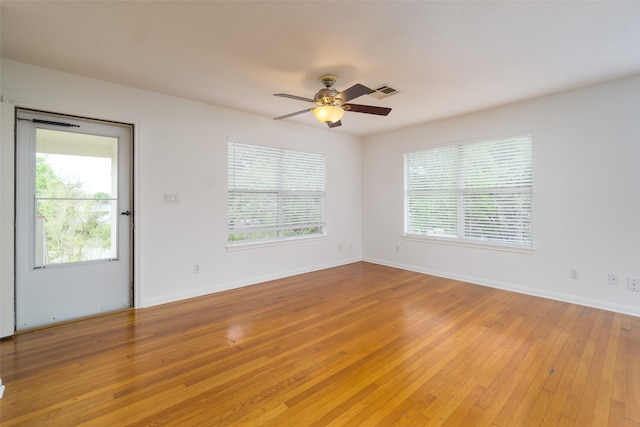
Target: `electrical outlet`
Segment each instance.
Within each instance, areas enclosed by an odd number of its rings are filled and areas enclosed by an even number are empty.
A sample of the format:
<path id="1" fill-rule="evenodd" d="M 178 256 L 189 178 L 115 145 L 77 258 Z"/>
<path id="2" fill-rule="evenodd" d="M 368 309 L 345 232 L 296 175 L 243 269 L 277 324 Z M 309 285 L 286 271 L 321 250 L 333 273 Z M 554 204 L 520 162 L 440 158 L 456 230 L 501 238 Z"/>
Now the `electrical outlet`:
<path id="1" fill-rule="evenodd" d="M 194 274 L 198 274 L 200 271 L 200 266 L 198 264 L 194 264 L 193 268 Z"/>
<path id="2" fill-rule="evenodd" d="M 636 278 L 629 277 L 628 280 L 628 289 L 634 291 L 640 291 L 640 283 L 638 279 Z"/>
<path id="3" fill-rule="evenodd" d="M 569 275 L 571 279 L 578 279 L 579 277 L 578 270 L 574 268 L 570 268 Z"/>
<path id="4" fill-rule="evenodd" d="M 609 275 L 608 273 L 608 284 L 613 285 L 618 285 L 619 283 L 619 275 L 610 273 Z"/>

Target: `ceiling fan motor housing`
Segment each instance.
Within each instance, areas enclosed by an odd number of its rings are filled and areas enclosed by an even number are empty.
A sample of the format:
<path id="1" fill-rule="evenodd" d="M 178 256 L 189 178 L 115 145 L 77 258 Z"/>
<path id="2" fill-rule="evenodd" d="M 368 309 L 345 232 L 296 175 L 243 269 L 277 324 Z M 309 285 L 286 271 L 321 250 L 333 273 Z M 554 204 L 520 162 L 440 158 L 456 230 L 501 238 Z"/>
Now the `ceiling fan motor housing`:
<path id="1" fill-rule="evenodd" d="M 324 105 L 340 106 L 343 101 L 339 96 L 340 92 L 335 89 L 331 88 L 324 88 L 317 92 L 314 97 L 314 103 L 321 106 Z"/>
<path id="2" fill-rule="evenodd" d="M 314 103 L 321 106 L 325 105 L 340 106 L 343 102 L 342 98 L 339 97 L 340 92 L 333 88 L 333 84 L 337 81 L 337 76 L 330 74 L 321 75 L 319 79 L 325 88 L 320 90 L 315 94 L 314 99 Z"/>

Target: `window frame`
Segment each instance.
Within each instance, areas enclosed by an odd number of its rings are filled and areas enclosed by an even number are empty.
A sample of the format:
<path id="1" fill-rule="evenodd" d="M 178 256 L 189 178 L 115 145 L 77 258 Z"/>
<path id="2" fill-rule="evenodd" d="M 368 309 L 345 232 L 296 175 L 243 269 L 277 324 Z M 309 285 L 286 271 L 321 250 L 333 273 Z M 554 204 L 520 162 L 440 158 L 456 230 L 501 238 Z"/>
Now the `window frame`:
<path id="1" fill-rule="evenodd" d="M 280 148 L 271 146 L 239 142 L 229 139 L 227 145 L 227 250 L 233 250 L 275 245 L 326 238 L 326 159 L 324 154 L 306 151 Z M 231 211 L 233 202 L 238 196 L 255 197 L 257 201 L 274 203 L 270 208 L 251 212 L 264 216 L 257 219 L 258 224 L 250 226 L 232 226 L 233 217 Z M 246 184 L 253 188 L 243 187 L 242 181 L 246 182 L 254 168 L 239 178 L 235 164 L 236 147 L 240 147 L 248 153 L 253 161 L 260 160 L 268 164 L 265 168 L 271 168 L 272 180 L 266 179 L 260 184 Z M 298 218 L 287 224 L 292 219 L 286 215 L 287 207 L 294 217 L 301 215 L 295 210 L 300 208 L 300 202 L 314 205 L 311 215 L 316 216 L 315 220 L 307 222 L 295 222 Z M 301 168 L 309 167 L 307 160 L 311 162 L 312 169 L 307 175 L 297 172 L 297 178 L 310 176 L 310 181 L 301 187 L 311 187 L 308 189 L 300 188 L 298 180 L 292 180 L 287 171 L 287 167 L 293 164 Z M 249 235 L 273 232 L 273 236 L 250 237 L 235 240 L 233 236 Z M 269 215 L 275 218 L 276 224 L 266 225 Z M 303 229 L 317 229 L 306 234 Z M 244 217 L 243 222 L 248 223 L 250 217 Z M 302 229 L 304 234 L 294 234 Z M 287 236 L 287 232 L 295 233 Z"/>
<path id="2" fill-rule="evenodd" d="M 404 207 L 403 240 L 453 245 L 457 246 L 474 247 L 515 252 L 530 253 L 534 252 L 533 209 L 533 132 L 524 132 L 505 136 L 481 138 L 477 139 L 453 142 L 404 153 L 403 159 L 404 185 Z M 454 195 L 456 211 L 453 216 L 457 219 L 451 221 L 456 223 L 455 234 L 441 235 L 427 232 L 423 233 L 409 232 L 410 228 L 415 225 L 410 224 L 410 202 L 415 203 L 415 197 L 419 192 L 411 190 L 408 160 L 410 155 L 424 155 L 447 149 L 452 150 L 458 153 L 454 156 L 455 184 L 446 191 L 439 187 L 430 194 L 440 193 Z M 496 144 L 520 140 L 529 145 L 523 145 L 524 151 L 528 151 L 528 163 L 524 165 L 528 170 L 529 185 L 498 186 L 475 187 L 465 186 L 463 177 L 465 173 L 461 153 L 465 147 Z M 526 229 L 527 239 L 520 241 L 510 241 L 487 238 L 478 238 L 470 237 L 465 234 L 465 229 L 469 220 L 467 213 L 469 209 L 465 201 L 472 194 L 494 195 L 501 194 L 513 195 L 522 194 L 525 200 L 523 206 L 527 207 L 525 218 L 529 220 L 523 221 L 521 232 Z M 422 196 L 429 192 L 423 191 Z"/>

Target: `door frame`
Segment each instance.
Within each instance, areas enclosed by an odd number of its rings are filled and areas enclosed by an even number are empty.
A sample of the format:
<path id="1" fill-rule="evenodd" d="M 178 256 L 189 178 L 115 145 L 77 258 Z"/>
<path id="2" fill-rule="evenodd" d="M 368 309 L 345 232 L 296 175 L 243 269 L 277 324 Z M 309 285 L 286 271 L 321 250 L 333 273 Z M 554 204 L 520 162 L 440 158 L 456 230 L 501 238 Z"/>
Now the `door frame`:
<path id="1" fill-rule="evenodd" d="M 11 104 L 2 101 L 0 106 L 2 112 L 0 126 L 0 262 L 0 339 L 15 334 L 15 235 L 14 231 L 15 217 L 15 152 L 14 148 L 15 132 L 15 107 Z"/>
<path id="2" fill-rule="evenodd" d="M 10 194 L 11 200 L 11 211 L 6 210 L 6 203 L 1 203 L 2 213 L 0 217 L 0 232 L 8 247 L 15 248 L 16 240 L 15 228 L 16 202 L 15 188 L 16 182 L 16 146 L 17 142 L 16 127 L 16 109 L 31 110 L 35 112 L 65 116 L 72 118 L 94 120 L 128 125 L 132 127 L 131 156 L 131 204 L 135 217 L 132 224 L 130 260 L 131 266 L 132 296 L 132 309 L 142 308 L 141 302 L 139 257 L 140 239 L 140 202 L 138 197 L 140 184 L 138 179 L 139 163 L 139 139 L 140 119 L 119 113 L 108 113 L 95 111 L 91 108 L 79 109 L 66 106 L 43 104 L 28 100 L 2 97 L 2 104 L 10 104 L 10 108 L 3 106 L 3 112 L 11 109 L 13 122 L 11 131 L 7 133 L 4 127 L 0 136 L 2 187 L 2 194 Z M 2 253 L 11 256 L 11 262 L 10 271 L 6 271 L 2 265 L 0 292 L 4 300 L 5 296 L 10 297 L 12 301 L 1 305 L 13 308 L 10 316 L 0 308 L 0 339 L 9 336 L 16 334 L 16 302 L 15 298 L 16 276 L 16 255 L 14 250 L 9 251 L 2 248 Z M 6 140 L 10 133 L 11 139 Z M 12 159 L 6 159 L 10 154 Z M 5 181 L 4 177 L 10 177 Z"/>

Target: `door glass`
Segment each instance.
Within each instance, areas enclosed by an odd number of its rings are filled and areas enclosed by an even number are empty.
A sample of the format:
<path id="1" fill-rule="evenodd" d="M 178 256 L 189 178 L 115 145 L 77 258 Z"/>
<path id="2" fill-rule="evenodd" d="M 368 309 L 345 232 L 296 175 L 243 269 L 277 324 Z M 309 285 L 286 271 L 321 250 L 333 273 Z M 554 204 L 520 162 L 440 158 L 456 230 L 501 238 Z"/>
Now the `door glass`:
<path id="1" fill-rule="evenodd" d="M 117 138 L 37 128 L 36 139 L 35 189 L 35 228 L 33 245 L 35 266 L 39 267 L 56 264 L 112 259 L 117 258 L 117 226 L 118 222 L 117 183 Z"/>

